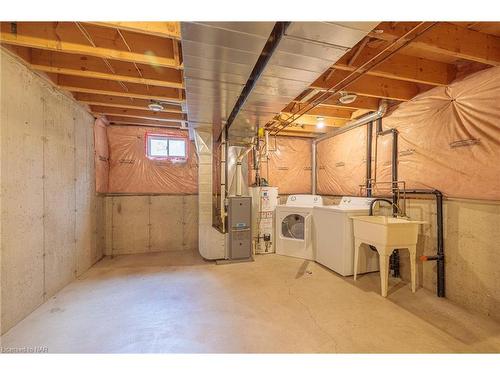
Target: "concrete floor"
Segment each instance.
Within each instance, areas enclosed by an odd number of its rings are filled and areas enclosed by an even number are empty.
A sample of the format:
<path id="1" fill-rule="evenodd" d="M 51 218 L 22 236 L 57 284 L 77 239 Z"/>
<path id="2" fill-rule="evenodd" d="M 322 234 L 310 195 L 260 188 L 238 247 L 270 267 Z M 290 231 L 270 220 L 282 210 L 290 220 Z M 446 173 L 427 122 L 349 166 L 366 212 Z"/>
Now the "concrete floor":
<path id="1" fill-rule="evenodd" d="M 380 297 L 378 273 L 363 276 L 355 283 L 349 278 L 343 278 L 315 263 L 276 255 L 257 256 L 256 262 L 222 265 L 205 262 L 195 254 L 177 253 L 157 253 L 140 255 L 127 255 L 104 259 L 79 279 L 66 287 L 2 337 L 2 347 L 46 346 L 49 352 L 91 352 L 95 353 L 138 352 L 368 352 L 382 353 L 389 352 L 500 352 L 500 324 L 462 309 L 421 289 L 413 295 L 406 284 L 392 280 L 388 299 Z"/>

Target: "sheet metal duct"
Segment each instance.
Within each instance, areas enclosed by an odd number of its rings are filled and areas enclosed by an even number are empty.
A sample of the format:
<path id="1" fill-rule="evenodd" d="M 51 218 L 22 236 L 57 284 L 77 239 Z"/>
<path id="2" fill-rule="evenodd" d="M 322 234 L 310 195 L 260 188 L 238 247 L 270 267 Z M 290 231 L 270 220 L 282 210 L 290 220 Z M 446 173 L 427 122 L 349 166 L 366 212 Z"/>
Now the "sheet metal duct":
<path id="1" fill-rule="evenodd" d="M 190 127 L 210 126 L 214 124 L 224 124 L 231 112 L 274 26 L 274 22 L 216 22 L 190 23 L 182 22 L 181 29 L 188 118 Z M 292 22 L 256 84 L 234 121 L 230 129 L 230 140 L 246 142 L 254 135 L 257 127 L 265 124 L 350 49 L 372 30 L 379 23 L 373 22 Z"/>
<path id="2" fill-rule="evenodd" d="M 229 116 L 262 50 L 273 27 L 274 22 L 206 22 L 200 23 L 182 22 L 181 26 L 183 61 L 186 92 L 186 100 L 189 126 L 194 128 L 206 126 L 210 127 L 214 124 L 223 124 Z"/>
<path id="3" fill-rule="evenodd" d="M 259 80 L 232 124 L 229 134 L 230 138 L 246 141 L 254 135 L 257 127 L 265 125 L 270 119 L 278 113 L 325 71 L 372 30 L 379 23 L 373 22 L 345 22 L 341 23 L 321 22 L 292 22 L 263 72 Z"/>

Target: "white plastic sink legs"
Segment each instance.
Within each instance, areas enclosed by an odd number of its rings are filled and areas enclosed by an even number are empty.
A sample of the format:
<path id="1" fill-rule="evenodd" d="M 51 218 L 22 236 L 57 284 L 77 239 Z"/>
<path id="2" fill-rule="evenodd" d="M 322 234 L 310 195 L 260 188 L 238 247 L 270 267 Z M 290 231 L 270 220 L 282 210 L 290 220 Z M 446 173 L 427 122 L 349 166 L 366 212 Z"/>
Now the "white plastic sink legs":
<path id="1" fill-rule="evenodd" d="M 411 288 L 412 292 L 416 292 L 416 244 L 418 239 L 419 225 L 427 223 L 422 221 L 412 221 L 402 218 L 379 216 L 356 216 L 352 218 L 354 226 L 355 247 L 354 258 L 354 279 L 356 280 L 358 264 L 358 258 L 359 248 L 362 242 L 373 246 L 378 250 L 380 265 L 381 289 L 381 293 L 383 297 L 387 297 L 389 267 L 389 258 L 395 249 L 408 249 L 410 253 L 411 273 Z"/>
<path id="2" fill-rule="evenodd" d="M 390 256 L 395 249 L 401 249 L 405 247 L 382 246 L 368 243 L 370 245 L 376 246 L 377 251 L 379 255 L 381 287 L 381 294 L 383 297 L 387 297 L 389 269 L 389 260 Z M 406 247 L 409 251 L 410 255 L 411 275 L 411 289 L 414 294 L 416 290 L 416 245 L 411 245 Z M 354 280 L 357 280 L 357 274 L 359 250 L 362 243 L 366 243 L 366 241 L 355 239 L 354 264 Z"/>

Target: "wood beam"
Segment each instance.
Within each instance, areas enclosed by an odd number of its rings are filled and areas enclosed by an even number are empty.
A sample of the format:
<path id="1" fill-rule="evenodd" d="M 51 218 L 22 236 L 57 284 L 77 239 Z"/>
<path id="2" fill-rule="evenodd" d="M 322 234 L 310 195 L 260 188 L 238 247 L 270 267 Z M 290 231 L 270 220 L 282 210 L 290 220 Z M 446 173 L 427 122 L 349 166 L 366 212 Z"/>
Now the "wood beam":
<path id="1" fill-rule="evenodd" d="M 178 122 L 172 121 L 166 122 L 168 121 L 163 121 L 143 119 L 126 117 L 118 116 L 106 116 L 107 120 L 112 124 L 138 125 L 142 126 L 159 127 L 168 127 L 181 128 L 183 123 L 179 121 Z"/>
<path id="2" fill-rule="evenodd" d="M 401 50 L 401 53 L 407 54 L 410 50 L 412 54 L 419 50 L 424 52 L 450 56 L 457 59 L 463 59 L 482 63 L 495 66 L 500 65 L 500 37 L 483 33 L 445 22 L 439 22 L 423 34 L 412 41 L 409 46 Z M 412 27 L 416 23 L 406 22 L 401 22 L 394 25 L 388 22 L 383 22 L 377 28 L 378 32 L 369 33 L 371 37 L 388 41 L 394 40 L 401 36 Z"/>
<path id="3" fill-rule="evenodd" d="M 142 78 L 138 77 L 123 76 L 110 73 L 104 73 L 88 71 L 54 67 L 49 66 L 32 64 L 31 68 L 35 70 L 53 73 L 89 78 L 93 78 L 110 80 L 117 81 L 140 84 L 174 88 L 183 88 L 182 84 L 175 83 Z"/>
<path id="4" fill-rule="evenodd" d="M 350 119 L 353 112 L 353 110 L 349 109 L 330 107 L 321 107 L 317 106 L 310 110 L 306 113 L 307 115 L 327 117 L 337 119 Z M 299 111 L 301 109 L 306 107 L 306 104 L 298 103 L 290 103 L 282 112 L 287 113 Z"/>
<path id="5" fill-rule="evenodd" d="M 108 95 L 103 95 L 87 93 L 75 92 L 72 94 L 76 100 L 82 103 L 90 105 L 104 106 L 116 108 L 147 110 L 151 100 L 128 97 L 124 97 Z M 163 104 L 164 110 L 160 112 L 179 113 L 184 113 L 180 105 L 172 104 Z"/>
<path id="6" fill-rule="evenodd" d="M 278 135 L 278 136 L 291 137 L 311 138 L 315 138 L 325 133 L 307 132 L 303 132 L 299 133 L 291 131 L 281 131 Z"/>
<path id="7" fill-rule="evenodd" d="M 171 67 L 171 68 L 182 69 L 177 63 L 173 55 L 173 46 L 169 47 L 171 51 L 166 51 L 158 46 L 157 50 L 166 54 L 162 55 L 154 52 L 153 42 L 148 44 L 148 40 L 143 40 L 145 45 L 144 48 L 151 47 L 151 51 L 147 50 L 135 51 L 131 52 L 114 40 L 110 41 L 105 38 L 95 38 L 103 45 L 113 45 L 114 48 L 106 47 L 102 47 L 97 44 L 93 46 L 82 35 L 78 35 L 79 31 L 76 27 L 67 22 L 58 23 L 56 22 L 20 22 L 16 23 L 16 29 L 14 33 L 10 23 L 2 22 L 0 26 L 0 42 L 7 44 L 28 47 L 74 54 L 85 55 L 108 59 L 139 63 L 156 66 Z M 135 44 L 140 43 L 135 40 Z"/>
<path id="8" fill-rule="evenodd" d="M 118 108 L 106 106 L 91 105 L 90 108 L 92 112 L 96 114 L 116 116 L 137 118 L 154 120 L 163 121 L 186 121 L 186 117 L 183 113 L 179 113 L 157 112 L 149 110 L 130 109 Z"/>
<path id="9" fill-rule="evenodd" d="M 408 101 L 421 92 L 430 89 L 431 86 L 419 84 L 387 78 L 364 75 L 342 90 L 365 96 L 375 97 L 401 101 Z M 341 81 L 351 73 L 348 72 L 335 70 L 328 81 L 324 81 L 322 77 L 318 78 L 310 87 L 323 90 L 328 89 Z"/>
<path id="10" fill-rule="evenodd" d="M 168 38 L 180 39 L 180 22 L 85 22 L 87 23 L 105 27 L 114 28 L 151 35 Z"/>
<path id="11" fill-rule="evenodd" d="M 308 125 L 304 125 L 299 127 L 297 126 L 290 126 L 284 129 L 278 133 L 278 136 L 284 135 L 303 136 L 318 136 L 326 133 L 334 129 L 330 128 L 326 128 L 319 129 L 314 126 Z"/>
<path id="12" fill-rule="evenodd" d="M 179 98 L 179 90 L 177 89 L 153 86 L 149 86 L 127 83 L 124 88 L 119 82 L 100 79 L 90 79 L 82 77 L 63 75 L 59 75 L 57 79 L 57 85 L 62 88 L 72 92 L 78 92 L 109 95 L 125 97 L 130 97 L 144 99 L 163 100 L 173 102 L 182 102 L 184 98 Z M 183 96 L 182 91 L 180 96 Z"/>
<path id="13" fill-rule="evenodd" d="M 497 36 L 500 36 L 500 22 L 464 22 L 466 23 L 462 23 L 462 26 L 472 30 L 476 31 Z"/>
<path id="14" fill-rule="evenodd" d="M 317 122 L 318 124 L 317 116 L 309 115 L 308 114 L 302 116 L 296 121 L 292 124 L 309 125 L 310 125 L 316 128 Z M 325 127 L 338 127 L 343 125 L 350 120 L 348 119 L 337 119 L 333 118 L 325 117 L 323 122 Z M 286 118 L 292 114 L 290 113 L 282 113 L 282 118 Z"/>
<path id="15" fill-rule="evenodd" d="M 382 63 L 375 67 L 373 70 L 366 72 L 366 74 L 380 77 L 396 79 L 412 82 L 421 83 L 437 86 L 444 86 L 449 84 L 456 78 L 456 67 L 451 64 L 400 54 L 394 54 Z M 334 68 L 346 71 L 353 71 L 360 66 L 374 57 L 380 51 L 373 48 L 365 47 L 356 59 L 356 63 L 351 65 L 347 62 L 351 60 L 351 54 L 346 55 L 338 62 L 334 66 Z"/>
<path id="16" fill-rule="evenodd" d="M 179 88 L 183 88 L 183 81 L 182 72 L 176 69 L 160 67 L 154 68 L 148 65 L 140 64 L 134 64 L 127 62 L 112 60 L 103 61 L 103 59 L 84 55 L 68 54 L 59 52 L 28 48 L 26 47 L 16 47 L 27 51 L 25 55 L 29 53 L 31 67 L 36 70 L 47 72 L 78 76 L 82 77 L 106 79 L 134 83 L 166 87 Z"/>

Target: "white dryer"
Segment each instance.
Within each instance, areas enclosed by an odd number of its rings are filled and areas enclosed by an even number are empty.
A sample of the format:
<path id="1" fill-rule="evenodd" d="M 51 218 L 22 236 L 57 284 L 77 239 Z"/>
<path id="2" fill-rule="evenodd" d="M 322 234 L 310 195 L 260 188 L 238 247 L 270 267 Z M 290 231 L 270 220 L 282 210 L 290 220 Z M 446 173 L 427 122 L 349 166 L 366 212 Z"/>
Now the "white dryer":
<path id="1" fill-rule="evenodd" d="M 314 228 L 312 220 L 312 215 L 313 207 L 322 206 L 323 202 L 322 197 L 317 195 L 290 195 L 285 205 L 278 205 L 276 208 L 276 253 L 279 254 L 311 260 L 315 259 L 313 243 L 314 239 Z"/>
<path id="2" fill-rule="evenodd" d="M 348 276 L 353 275 L 354 251 L 353 222 L 349 217 L 363 215 L 368 215 L 371 202 L 374 198 L 358 197 L 343 197 L 339 205 L 314 207 L 313 214 L 315 226 L 315 235 L 316 261 L 321 264 L 344 276 Z M 365 273 L 379 270 L 378 255 L 376 251 L 372 251 L 367 245 L 363 244 L 362 249 L 359 254 L 358 273 Z"/>

